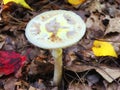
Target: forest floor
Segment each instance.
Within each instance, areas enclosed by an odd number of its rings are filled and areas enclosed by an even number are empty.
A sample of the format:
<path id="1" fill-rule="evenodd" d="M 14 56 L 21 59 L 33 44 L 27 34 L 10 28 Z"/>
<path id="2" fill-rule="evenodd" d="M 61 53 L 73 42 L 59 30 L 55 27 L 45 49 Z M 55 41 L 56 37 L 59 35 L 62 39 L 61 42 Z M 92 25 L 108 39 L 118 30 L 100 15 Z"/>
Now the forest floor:
<path id="1" fill-rule="evenodd" d="M 0 20 L 0 77 L 0 90 L 57 90 L 58 88 L 61 90 L 120 90 L 120 0 L 87 0 L 78 7 L 76 8 L 64 0 L 26 0 L 27 4 L 35 10 L 32 11 L 12 2 L 2 6 L 2 0 L 1 2 L 0 15 L 1 13 Z M 60 10 L 58 9 L 72 11 L 81 16 L 86 24 L 86 32 L 84 36 L 77 44 L 64 49 L 63 50 L 63 73 L 61 82 L 60 87 L 53 86 L 52 84 L 54 68 L 54 61 L 51 54 L 49 50 L 45 50 L 35 46 L 33 44 L 29 43 L 25 36 L 25 29 L 27 24 L 32 18 L 41 13 L 46 11 L 55 10 Z M 112 45 L 117 55 L 117 57 L 106 55 L 96 56 L 92 50 L 93 44 L 95 40 L 101 41 L 108 42 Z M 105 52 L 110 49 L 104 48 Z M 25 64 L 21 64 L 23 59 L 24 63 Z"/>

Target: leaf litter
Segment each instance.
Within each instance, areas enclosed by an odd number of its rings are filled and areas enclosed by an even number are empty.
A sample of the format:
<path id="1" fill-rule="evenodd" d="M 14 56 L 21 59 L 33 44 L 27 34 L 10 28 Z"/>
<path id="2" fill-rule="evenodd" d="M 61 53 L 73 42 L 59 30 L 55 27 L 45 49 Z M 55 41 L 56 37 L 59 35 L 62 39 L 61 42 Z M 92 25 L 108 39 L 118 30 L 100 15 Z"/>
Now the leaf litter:
<path id="1" fill-rule="evenodd" d="M 26 0 L 26 2 L 30 7 L 34 9 L 34 12 L 18 4 L 11 2 L 3 5 L 1 0 L 0 2 L 1 6 L 0 15 L 0 51 L 4 50 L 7 54 L 9 51 L 19 53 L 19 55 L 23 55 L 26 56 L 26 61 L 23 66 L 18 68 L 20 69 L 16 71 L 12 71 L 9 75 L 5 75 L 0 77 L 0 90 L 37 90 L 35 89 L 44 90 L 57 90 L 58 88 L 61 90 L 120 90 L 120 82 L 119 84 L 120 76 L 120 39 L 119 21 L 120 15 L 120 0 L 87 0 L 83 2 L 85 3 L 80 4 L 77 8 L 70 4 L 69 4 L 67 0 Z M 86 35 L 83 38 L 83 39 L 76 44 L 68 48 L 64 49 L 63 56 L 64 71 L 62 81 L 60 87 L 52 86 L 52 80 L 54 68 L 54 61 L 50 52 L 50 51 L 39 48 L 29 43 L 24 35 L 25 31 L 24 31 L 26 26 L 30 19 L 39 14 L 45 11 L 52 10 L 57 10 L 59 9 L 71 10 L 81 16 L 85 22 L 87 27 Z M 92 52 L 93 42 L 96 40 L 107 42 L 110 42 L 118 56 L 119 57 L 105 56 L 97 56 Z M 12 58 L 9 55 L 8 59 Z M 9 68 L 8 71 L 13 70 Z"/>

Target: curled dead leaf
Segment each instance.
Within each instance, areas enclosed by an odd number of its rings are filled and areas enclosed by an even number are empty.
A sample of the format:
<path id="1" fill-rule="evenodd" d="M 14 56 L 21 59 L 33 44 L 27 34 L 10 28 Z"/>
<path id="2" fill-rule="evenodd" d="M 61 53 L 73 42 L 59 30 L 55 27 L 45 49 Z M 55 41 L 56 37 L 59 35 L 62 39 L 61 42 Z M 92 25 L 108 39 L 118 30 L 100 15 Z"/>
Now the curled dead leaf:
<path id="1" fill-rule="evenodd" d="M 93 69 L 97 71 L 104 79 L 110 83 L 114 81 L 115 80 L 120 77 L 120 69 L 118 68 L 111 67 L 100 65 L 98 67 L 94 66 L 79 64 L 73 64 L 70 66 L 66 66 L 65 69 L 75 72 L 83 72 L 89 70 L 93 70 Z"/>
<path id="2" fill-rule="evenodd" d="M 96 71 L 106 80 L 110 83 L 116 79 L 120 77 L 120 69 L 119 68 L 115 68 L 104 66 L 99 67 L 101 68 L 96 68 Z"/>

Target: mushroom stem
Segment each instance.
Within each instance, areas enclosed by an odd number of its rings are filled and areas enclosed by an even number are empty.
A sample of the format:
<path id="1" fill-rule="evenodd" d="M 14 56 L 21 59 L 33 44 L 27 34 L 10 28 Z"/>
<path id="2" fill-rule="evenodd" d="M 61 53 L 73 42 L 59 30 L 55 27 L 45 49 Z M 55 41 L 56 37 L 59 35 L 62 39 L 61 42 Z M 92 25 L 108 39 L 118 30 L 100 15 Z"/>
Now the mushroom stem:
<path id="1" fill-rule="evenodd" d="M 58 86 L 60 84 L 62 76 L 62 63 L 63 65 L 62 60 L 62 49 L 60 48 L 58 49 L 53 49 L 52 52 L 52 56 L 53 56 L 55 60 L 53 61 L 55 61 L 54 70 L 54 74 L 53 81 L 54 85 Z"/>

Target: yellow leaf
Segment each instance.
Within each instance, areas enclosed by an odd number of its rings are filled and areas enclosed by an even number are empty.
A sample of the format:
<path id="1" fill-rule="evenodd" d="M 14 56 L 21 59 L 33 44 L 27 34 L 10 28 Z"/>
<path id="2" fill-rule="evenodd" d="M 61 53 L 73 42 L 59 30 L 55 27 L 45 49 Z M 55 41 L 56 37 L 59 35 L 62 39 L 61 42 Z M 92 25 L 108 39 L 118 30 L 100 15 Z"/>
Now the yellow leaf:
<path id="1" fill-rule="evenodd" d="M 93 49 L 94 55 L 99 56 L 110 56 L 117 57 L 117 55 L 112 45 L 108 42 L 101 41 L 95 40 L 93 44 L 92 51 Z"/>
<path id="2" fill-rule="evenodd" d="M 6 4 L 10 2 L 15 2 L 13 3 L 19 4 L 28 9 L 33 10 L 25 1 L 26 0 L 3 0 L 3 4 Z"/>
<path id="3" fill-rule="evenodd" d="M 75 6 L 78 5 L 82 4 L 85 0 L 68 0 L 68 4 L 69 3 Z"/>

